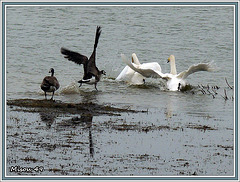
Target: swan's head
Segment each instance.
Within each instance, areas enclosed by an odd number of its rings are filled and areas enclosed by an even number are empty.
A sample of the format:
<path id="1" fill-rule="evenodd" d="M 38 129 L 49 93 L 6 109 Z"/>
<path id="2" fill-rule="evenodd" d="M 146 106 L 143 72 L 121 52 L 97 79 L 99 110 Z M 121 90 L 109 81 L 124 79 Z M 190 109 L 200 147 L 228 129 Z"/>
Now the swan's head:
<path id="1" fill-rule="evenodd" d="M 168 59 L 167 60 L 168 64 L 169 62 L 173 62 L 174 61 L 175 63 L 175 59 L 174 55 L 170 55 Z"/>
<path id="2" fill-rule="evenodd" d="M 140 63 L 135 53 L 133 53 L 132 56 L 132 63 L 136 63 L 135 64 L 139 65 Z"/>
<path id="3" fill-rule="evenodd" d="M 134 52 L 132 55 L 132 63 L 134 63 L 134 58 L 136 55 Z"/>

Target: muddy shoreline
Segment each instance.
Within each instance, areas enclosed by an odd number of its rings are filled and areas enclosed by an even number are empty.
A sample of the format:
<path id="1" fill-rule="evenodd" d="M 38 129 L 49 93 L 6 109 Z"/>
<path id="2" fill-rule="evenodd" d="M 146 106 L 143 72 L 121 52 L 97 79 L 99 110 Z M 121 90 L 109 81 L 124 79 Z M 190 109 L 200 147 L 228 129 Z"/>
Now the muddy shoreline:
<path id="1" fill-rule="evenodd" d="M 57 100 L 44 100 L 24 99 L 18 99 L 14 100 L 9 100 L 7 101 L 7 105 L 12 106 L 17 106 L 22 108 L 22 111 L 31 112 L 51 112 L 64 113 L 77 114 L 81 114 L 85 113 L 86 114 L 90 114 L 94 116 L 101 115 L 110 115 L 108 116 L 114 115 L 118 115 L 123 112 L 134 113 L 142 112 L 143 113 L 147 112 L 147 109 L 146 111 L 142 110 L 141 111 L 129 109 L 130 108 L 124 109 L 126 108 L 119 108 L 109 105 L 110 104 L 102 105 L 91 102 L 83 103 L 65 103 L 61 101 Z M 21 111 L 21 109 L 18 110 Z"/>
<path id="2" fill-rule="evenodd" d="M 7 136 L 6 150 L 7 154 L 7 164 L 6 169 L 7 175 L 48 176 L 122 176 L 200 176 L 216 174 L 225 176 L 231 174 L 232 169 L 233 155 L 232 135 L 233 130 L 230 126 L 226 127 L 222 127 L 217 124 L 222 121 L 211 116 L 206 117 L 201 115 L 197 117 L 184 115 L 180 112 L 170 113 L 163 109 L 134 109 L 127 105 L 96 104 L 91 102 L 83 103 L 67 103 L 60 101 L 41 100 L 29 99 L 7 100 L 7 120 L 6 124 Z M 222 137 L 221 141 L 216 135 Z M 171 117 L 168 116 L 172 113 Z"/>

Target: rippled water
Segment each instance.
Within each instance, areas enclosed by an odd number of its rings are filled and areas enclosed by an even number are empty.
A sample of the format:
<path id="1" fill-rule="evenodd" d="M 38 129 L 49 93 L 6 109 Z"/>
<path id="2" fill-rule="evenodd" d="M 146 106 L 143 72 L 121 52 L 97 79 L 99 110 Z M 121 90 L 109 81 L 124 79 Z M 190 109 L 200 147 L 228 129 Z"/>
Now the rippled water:
<path id="1" fill-rule="evenodd" d="M 12 165 L 34 165 L 31 161 L 21 160 L 26 155 L 37 159 L 37 164 L 45 167 L 46 171 L 39 175 L 153 175 L 157 176 L 170 175 L 189 175 L 210 176 L 233 175 L 233 144 L 234 118 L 233 114 L 234 102 L 230 99 L 226 101 L 223 98 L 225 88 L 229 98 L 233 96 L 233 91 L 229 89 L 225 81 L 226 77 L 230 85 L 234 85 L 234 30 L 233 7 L 215 6 L 181 6 L 117 6 L 113 7 L 103 6 L 27 6 L 8 6 L 6 12 L 6 100 L 24 98 L 43 99 L 44 95 L 40 88 L 43 77 L 48 75 L 49 68 L 53 67 L 61 86 L 55 96 L 56 100 L 75 103 L 86 102 L 92 102 L 149 111 L 149 114 L 124 114 L 120 117 L 94 116 L 92 132 L 95 149 L 94 159 L 89 156 L 88 138 L 82 138 L 84 133 L 88 136 L 88 131 L 82 126 L 59 129 L 59 124 L 65 119 L 72 116 L 55 116 L 55 121 L 48 130 L 38 114 L 17 112 L 9 107 L 7 111 L 7 140 L 9 139 L 7 154 L 7 160 L 8 167 Z M 194 86 L 202 85 L 219 86 L 218 94 L 215 99 L 210 95 L 198 93 L 194 94 L 166 91 L 159 80 L 147 79 L 146 86 L 131 86 L 123 82 L 118 82 L 114 80 L 125 66 L 119 54 L 123 53 L 129 58 L 134 51 L 142 62 L 157 62 L 161 65 L 163 72 L 170 72 L 170 67 L 166 61 L 170 54 L 174 54 L 176 58 L 176 64 L 178 72 L 185 70 L 191 65 L 196 63 L 214 61 L 218 69 L 214 72 L 209 73 L 201 72 L 190 76 L 187 81 Z M 82 78 L 83 72 L 82 66 L 77 65 L 64 59 L 60 52 L 62 46 L 90 57 L 93 47 L 96 25 L 102 26 L 102 31 L 97 50 L 97 65 L 99 69 L 103 69 L 108 73 L 98 84 L 99 93 L 95 91 L 93 86 L 83 85 L 80 89 L 76 82 Z M 153 130 L 149 132 L 139 132 L 139 130 L 121 131 L 107 128 L 110 122 L 119 125 L 126 123 L 143 127 L 156 126 L 167 126 L 167 129 Z M 41 151 L 36 150 L 25 152 L 24 146 L 28 149 L 32 149 L 36 147 L 31 141 L 26 133 L 29 129 L 35 133 L 35 139 L 44 138 L 49 145 L 58 147 L 50 150 L 46 147 Z M 83 144 L 71 143 L 71 148 L 61 147 L 63 143 L 68 143 L 68 136 L 74 141 L 84 140 Z M 25 141 L 27 145 L 21 145 L 22 150 L 10 146 L 14 140 L 21 142 Z M 198 125 L 212 128 L 208 130 L 197 128 Z M 17 131 L 25 140 L 19 137 L 14 138 Z M 78 145 L 82 150 L 71 150 Z M 74 170 L 66 166 L 72 163 Z M 100 168 L 109 165 L 105 171 Z M 70 132 L 75 132 L 75 135 L 70 137 Z M 8 171 L 7 175 L 17 175 Z M 12 155 L 18 150 L 18 156 Z M 64 165 L 65 171 L 59 166 Z M 16 125 L 20 127 L 16 130 L 14 129 Z"/>

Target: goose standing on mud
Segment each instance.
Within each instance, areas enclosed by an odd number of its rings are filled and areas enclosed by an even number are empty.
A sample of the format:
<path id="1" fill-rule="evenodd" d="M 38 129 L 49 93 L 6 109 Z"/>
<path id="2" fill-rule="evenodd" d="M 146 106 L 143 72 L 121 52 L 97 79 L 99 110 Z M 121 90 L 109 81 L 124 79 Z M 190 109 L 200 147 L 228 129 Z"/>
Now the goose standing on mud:
<path id="1" fill-rule="evenodd" d="M 121 81 L 125 81 L 131 84 L 136 85 L 140 85 L 145 83 L 145 77 L 139 73 L 135 71 L 132 69 L 127 65 L 118 76 L 116 79 L 117 80 Z M 138 58 L 134 52 L 132 55 L 132 63 L 136 64 L 137 65 L 142 69 L 153 69 L 161 72 L 161 68 L 159 64 L 156 62 L 145 63 L 141 64 Z"/>
<path id="2" fill-rule="evenodd" d="M 159 78 L 163 79 L 167 81 L 167 88 L 171 91 L 175 91 L 179 90 L 186 85 L 185 79 L 191 74 L 200 71 L 213 71 L 214 69 L 212 63 L 203 63 L 195 64 L 191 66 L 186 70 L 178 74 L 177 74 L 174 55 L 170 55 L 169 59 L 168 57 L 168 62 L 170 63 L 170 67 L 171 69 L 170 73 L 163 74 L 162 72 L 153 68 L 149 68 L 147 69 L 133 63 L 132 63 L 126 59 L 125 55 L 122 54 L 121 56 L 123 61 L 127 64 L 130 68 L 139 73 L 145 77 Z"/>
<path id="3" fill-rule="evenodd" d="M 53 97 L 55 92 L 60 86 L 60 85 L 57 79 L 54 75 L 54 70 L 52 67 L 49 71 L 50 74 L 51 72 L 51 76 L 46 76 L 43 80 L 41 85 L 41 89 L 44 91 L 45 95 L 45 99 L 47 99 L 47 95 L 46 92 L 52 92 L 52 95 L 51 100 L 53 100 Z"/>
<path id="4" fill-rule="evenodd" d="M 68 59 L 68 60 L 80 65 L 83 64 L 84 71 L 84 75 L 82 80 L 81 80 L 77 82 L 81 84 L 80 85 L 79 87 L 81 87 L 82 83 L 90 84 L 94 84 L 95 86 L 96 91 L 97 89 L 97 82 L 99 82 L 103 73 L 105 76 L 106 72 L 103 70 L 99 71 L 99 70 L 96 66 L 96 61 L 95 63 L 96 57 L 96 50 L 98 43 L 99 38 L 101 33 L 101 27 L 99 26 L 97 26 L 95 38 L 94 50 L 93 50 L 92 54 L 89 59 L 85 56 L 76 52 L 74 52 L 65 48 L 62 47 L 61 49 L 61 53 L 66 56 L 63 57 Z"/>

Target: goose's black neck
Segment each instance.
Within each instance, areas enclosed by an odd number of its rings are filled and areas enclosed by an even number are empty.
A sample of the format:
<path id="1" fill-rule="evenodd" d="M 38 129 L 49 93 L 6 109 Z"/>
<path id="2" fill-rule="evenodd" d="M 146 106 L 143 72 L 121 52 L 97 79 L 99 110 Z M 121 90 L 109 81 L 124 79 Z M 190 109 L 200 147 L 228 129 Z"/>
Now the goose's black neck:
<path id="1" fill-rule="evenodd" d="M 52 68 L 50 69 L 51 75 L 52 76 L 54 76 L 54 69 Z"/>

